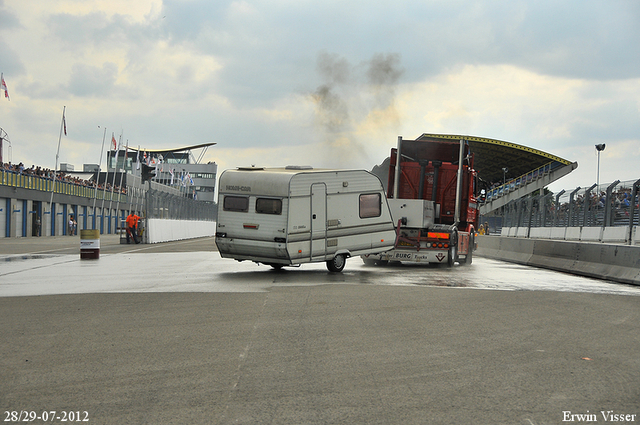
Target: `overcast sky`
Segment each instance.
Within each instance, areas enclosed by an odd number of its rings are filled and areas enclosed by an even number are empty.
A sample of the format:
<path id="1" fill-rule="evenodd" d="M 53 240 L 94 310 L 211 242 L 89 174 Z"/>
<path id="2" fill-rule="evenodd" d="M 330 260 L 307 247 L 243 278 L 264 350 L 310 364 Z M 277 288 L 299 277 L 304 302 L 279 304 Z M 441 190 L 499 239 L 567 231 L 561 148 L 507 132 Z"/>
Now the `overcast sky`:
<path id="1" fill-rule="evenodd" d="M 578 169 L 558 183 L 562 187 L 588 186 L 596 181 L 596 144 L 607 144 L 601 157 L 600 182 L 640 179 L 640 2 L 634 0 L 420 1 L 194 0 L 0 0 L 0 70 L 4 75 L 11 101 L 0 98 L 0 127 L 8 133 L 12 149 L 4 148 L 4 159 L 53 168 L 64 105 L 68 135 L 61 138 L 60 161 L 82 169 L 82 164 L 99 162 L 104 127 L 137 148 L 167 148 L 207 142 L 218 143 L 207 151 L 204 160 L 218 162 L 220 170 L 253 164 L 271 166 L 294 164 L 341 168 L 370 168 L 384 160 L 400 135 L 410 140 L 424 133 L 464 134 L 508 141 L 539 149 L 579 163 Z"/>

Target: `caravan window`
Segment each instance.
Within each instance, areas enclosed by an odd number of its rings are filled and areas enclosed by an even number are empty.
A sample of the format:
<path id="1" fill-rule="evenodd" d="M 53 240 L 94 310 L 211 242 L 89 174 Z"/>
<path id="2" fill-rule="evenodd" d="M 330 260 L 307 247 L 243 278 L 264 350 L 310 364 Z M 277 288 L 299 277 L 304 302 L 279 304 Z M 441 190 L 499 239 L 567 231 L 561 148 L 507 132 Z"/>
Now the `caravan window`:
<path id="1" fill-rule="evenodd" d="M 248 212 L 249 201 L 249 197 L 228 196 L 224 196 L 223 207 L 224 211 Z"/>
<path id="2" fill-rule="evenodd" d="M 374 194 L 364 194 L 360 195 L 359 200 L 359 214 L 360 218 L 364 218 L 379 217 L 381 214 L 381 196 L 378 192 Z"/>
<path id="3" fill-rule="evenodd" d="M 255 208 L 257 213 L 267 214 L 271 214 L 280 215 L 282 212 L 282 199 L 257 198 L 256 202 L 256 206 Z"/>

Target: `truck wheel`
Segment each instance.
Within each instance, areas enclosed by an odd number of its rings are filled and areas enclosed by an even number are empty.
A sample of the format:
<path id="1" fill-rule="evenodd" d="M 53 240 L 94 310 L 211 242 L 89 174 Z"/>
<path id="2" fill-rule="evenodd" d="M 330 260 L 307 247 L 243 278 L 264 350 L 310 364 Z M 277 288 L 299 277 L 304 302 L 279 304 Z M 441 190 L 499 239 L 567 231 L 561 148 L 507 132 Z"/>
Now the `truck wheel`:
<path id="1" fill-rule="evenodd" d="M 327 267 L 330 272 L 341 272 L 344 268 L 346 264 L 346 256 L 343 254 L 338 254 L 331 260 L 326 261 L 326 263 Z"/>
<path id="2" fill-rule="evenodd" d="M 448 259 L 447 265 L 450 267 L 454 267 L 453 266 L 456 261 L 457 253 L 457 246 L 452 246 L 449 248 Z"/>

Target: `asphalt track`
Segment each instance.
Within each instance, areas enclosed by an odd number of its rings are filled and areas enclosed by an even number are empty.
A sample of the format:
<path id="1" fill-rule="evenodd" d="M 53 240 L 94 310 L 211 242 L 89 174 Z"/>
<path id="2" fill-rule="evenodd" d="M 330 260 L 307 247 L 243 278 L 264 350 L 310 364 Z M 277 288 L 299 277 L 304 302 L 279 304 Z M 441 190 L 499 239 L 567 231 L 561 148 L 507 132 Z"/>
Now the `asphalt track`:
<path id="1" fill-rule="evenodd" d="M 326 279 L 310 285 L 275 285 L 259 291 L 219 292 L 85 293 L 58 295 L 0 297 L 0 406 L 3 420 L 11 423 L 11 412 L 34 412 L 42 418 L 31 423 L 43 423 L 43 412 L 57 411 L 56 424 L 73 412 L 94 424 L 560 424 L 571 422 L 605 422 L 602 412 L 612 411 L 632 423 L 640 420 L 640 296 L 603 293 L 544 290 L 485 290 L 476 288 L 421 285 L 380 285 L 373 282 L 347 282 L 322 271 Z M 101 260 L 131 261 L 135 253 L 141 277 L 154 272 L 153 253 L 175 253 L 189 269 L 189 254 L 214 250 L 211 238 L 154 245 L 119 245 L 113 236 L 101 239 Z M 0 256 L 38 264 L 37 255 L 69 255 L 78 251 L 78 237 L 0 241 Z M 10 262 L 0 265 L 0 287 L 18 275 L 3 274 Z M 264 272 L 253 274 L 257 279 L 279 279 L 280 273 Z M 401 278 L 416 271 L 399 268 L 390 271 Z M 520 280 L 524 269 L 513 269 L 513 281 Z M 490 267 L 479 258 L 470 268 Z M 313 269 L 309 275 L 317 279 L 320 271 Z"/>

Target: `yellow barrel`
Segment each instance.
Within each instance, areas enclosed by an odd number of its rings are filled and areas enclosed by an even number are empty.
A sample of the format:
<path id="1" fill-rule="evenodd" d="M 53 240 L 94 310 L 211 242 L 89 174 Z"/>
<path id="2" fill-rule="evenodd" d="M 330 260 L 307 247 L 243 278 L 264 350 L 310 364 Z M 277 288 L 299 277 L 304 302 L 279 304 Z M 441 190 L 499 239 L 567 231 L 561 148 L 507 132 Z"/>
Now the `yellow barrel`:
<path id="1" fill-rule="evenodd" d="M 98 259 L 100 251 L 100 233 L 98 229 L 92 230 L 87 229 L 80 231 L 80 259 Z"/>

